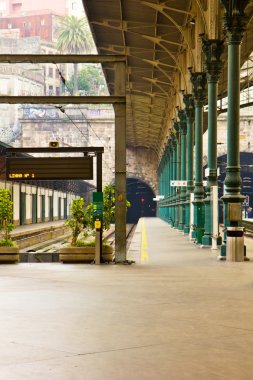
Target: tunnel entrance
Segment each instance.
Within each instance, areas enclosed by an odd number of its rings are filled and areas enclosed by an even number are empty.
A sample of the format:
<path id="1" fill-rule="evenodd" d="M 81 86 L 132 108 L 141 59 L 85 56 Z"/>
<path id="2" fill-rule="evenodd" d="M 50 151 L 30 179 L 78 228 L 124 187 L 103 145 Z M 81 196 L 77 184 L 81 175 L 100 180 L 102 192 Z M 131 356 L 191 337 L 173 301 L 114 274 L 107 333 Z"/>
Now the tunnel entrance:
<path id="1" fill-rule="evenodd" d="M 152 189 L 143 181 L 139 179 L 131 178 L 127 178 L 127 198 L 131 203 L 131 207 L 127 211 L 127 223 L 137 223 L 140 217 L 152 217 L 156 216 L 156 207 L 157 207 L 156 203 L 153 199 L 155 195 Z"/>

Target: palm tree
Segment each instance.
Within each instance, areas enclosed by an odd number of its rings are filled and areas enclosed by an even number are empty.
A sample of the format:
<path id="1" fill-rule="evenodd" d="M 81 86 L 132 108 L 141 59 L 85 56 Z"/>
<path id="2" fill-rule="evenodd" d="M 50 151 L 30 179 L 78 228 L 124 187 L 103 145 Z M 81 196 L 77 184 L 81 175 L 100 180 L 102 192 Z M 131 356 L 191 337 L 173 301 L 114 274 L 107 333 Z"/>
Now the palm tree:
<path id="1" fill-rule="evenodd" d="M 88 27 L 87 18 L 80 18 L 73 16 L 65 16 L 60 18 L 59 27 L 57 31 L 57 47 L 59 51 L 63 52 L 67 52 L 71 54 L 77 54 L 90 52 L 92 45 L 92 38 Z M 77 68 L 78 64 L 76 62 L 74 65 L 74 83 L 73 96 L 77 93 L 78 89 L 77 72 Z"/>

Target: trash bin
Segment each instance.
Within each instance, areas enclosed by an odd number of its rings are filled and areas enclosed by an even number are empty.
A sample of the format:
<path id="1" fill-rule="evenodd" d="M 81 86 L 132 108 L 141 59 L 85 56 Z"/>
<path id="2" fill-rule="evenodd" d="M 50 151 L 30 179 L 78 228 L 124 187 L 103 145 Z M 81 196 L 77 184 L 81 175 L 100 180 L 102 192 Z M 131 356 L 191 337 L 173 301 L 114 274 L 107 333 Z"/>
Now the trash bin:
<path id="1" fill-rule="evenodd" d="M 244 227 L 227 227 L 226 249 L 226 260 L 229 261 L 236 262 L 240 262 L 244 261 Z"/>

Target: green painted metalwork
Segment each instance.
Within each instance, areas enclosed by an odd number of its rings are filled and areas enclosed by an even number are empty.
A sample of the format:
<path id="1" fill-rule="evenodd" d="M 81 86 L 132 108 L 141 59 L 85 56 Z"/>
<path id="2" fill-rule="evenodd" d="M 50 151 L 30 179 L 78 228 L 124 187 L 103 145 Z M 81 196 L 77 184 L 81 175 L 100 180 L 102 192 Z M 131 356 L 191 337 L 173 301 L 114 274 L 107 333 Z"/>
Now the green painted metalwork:
<path id="1" fill-rule="evenodd" d="M 181 139 L 181 181 L 186 180 L 186 140 L 187 126 L 186 115 L 184 110 L 180 110 L 179 109 L 178 114 L 180 120 L 179 127 L 180 125 Z M 178 228 L 180 231 L 184 231 L 185 221 L 185 211 L 186 191 L 186 187 L 182 186 L 181 187 L 180 195 L 179 214 L 179 221 Z"/>
<path id="2" fill-rule="evenodd" d="M 187 123 L 187 164 L 186 171 L 187 187 L 185 207 L 185 222 L 184 233 L 187 234 L 190 232 L 190 195 L 193 191 L 194 187 L 193 180 L 193 126 L 195 115 L 195 109 L 194 100 L 192 94 L 184 94 L 183 101 L 184 99 L 186 117 Z"/>
<path id="3" fill-rule="evenodd" d="M 177 122 L 174 122 L 174 127 L 176 131 L 176 139 L 177 143 L 176 148 L 176 180 L 180 180 L 181 174 L 181 135 L 179 122 L 175 121 Z M 175 198 L 175 217 L 174 228 L 178 228 L 180 212 L 179 204 L 180 200 L 180 187 L 175 187 L 176 191 Z"/>
<path id="4" fill-rule="evenodd" d="M 172 159 L 173 171 L 172 176 L 173 180 L 176 180 L 177 178 L 177 143 L 176 136 L 174 133 L 172 136 L 172 142 L 173 154 Z M 175 202 L 176 204 L 176 187 L 173 187 L 172 194 L 172 214 L 171 219 L 172 217 L 172 221 L 171 225 L 174 227 L 175 226 L 176 210 L 175 212 L 176 207 Z"/>
<path id="5" fill-rule="evenodd" d="M 228 45 L 228 112 L 227 135 L 227 162 L 225 182 L 225 192 L 222 198 L 224 205 L 224 227 L 233 226 L 241 226 L 241 220 L 232 222 L 229 218 L 228 209 L 228 203 L 238 203 L 242 204 L 244 198 L 241 194 L 241 185 L 242 181 L 240 175 L 240 153 L 239 142 L 240 124 L 239 120 L 240 116 L 240 54 L 241 43 L 246 27 L 247 19 L 244 12 L 245 8 L 249 2 L 249 0 L 237 0 L 231 1 L 221 0 L 226 12 L 223 19 L 224 27 L 227 35 Z M 221 257 L 226 257 L 226 234 L 225 232 L 223 243 L 221 247 Z"/>
<path id="6" fill-rule="evenodd" d="M 205 100 L 206 94 L 206 73 L 202 72 L 191 72 L 191 80 L 193 87 L 193 94 L 195 102 L 195 176 L 194 199 L 194 223 L 195 236 L 197 243 L 202 244 L 202 237 L 204 233 L 204 204 L 203 200 L 205 195 L 203 185 L 203 118 L 203 105 Z"/>
<path id="7" fill-rule="evenodd" d="M 225 43 L 222 40 L 202 38 L 202 45 L 205 58 L 205 68 L 207 72 L 208 88 L 208 165 L 209 173 L 207 177 L 206 197 L 204 201 L 205 207 L 205 233 L 202 240 L 202 244 L 205 246 L 212 246 L 212 241 L 213 215 L 211 211 L 211 186 L 217 186 L 217 102 L 218 82 L 222 67 L 221 56 L 224 50 L 223 44 Z M 217 238 L 217 243 L 221 244 L 221 238 Z"/>
<path id="8" fill-rule="evenodd" d="M 195 110 L 194 99 L 192 94 L 184 94 L 183 98 L 185 105 L 185 111 L 187 119 L 187 164 L 186 171 L 187 187 L 185 207 L 185 222 L 184 233 L 187 234 L 190 232 L 190 194 L 194 191 L 193 174 L 193 152 L 194 144 L 193 135 L 194 131 L 193 130 L 194 126 L 193 126 L 195 115 Z"/>
<path id="9" fill-rule="evenodd" d="M 171 180 L 173 180 L 173 143 L 171 138 L 169 141 L 169 151 L 170 155 L 169 168 L 170 175 L 169 192 L 169 224 L 172 225 L 172 206 L 171 206 L 173 194 L 173 188 L 171 185 Z"/>

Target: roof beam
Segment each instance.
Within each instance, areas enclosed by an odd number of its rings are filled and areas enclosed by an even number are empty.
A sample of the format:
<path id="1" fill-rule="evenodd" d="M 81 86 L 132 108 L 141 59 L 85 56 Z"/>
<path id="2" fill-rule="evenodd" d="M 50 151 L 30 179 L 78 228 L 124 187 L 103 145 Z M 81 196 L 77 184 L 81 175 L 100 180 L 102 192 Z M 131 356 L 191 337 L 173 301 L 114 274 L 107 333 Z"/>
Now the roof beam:
<path id="1" fill-rule="evenodd" d="M 4 54 L 0 54 L 0 63 L 100 63 L 121 62 L 125 62 L 125 56 L 123 55 L 72 55 L 68 54 L 64 55 L 56 54 L 49 54 L 45 55 L 39 54 L 12 54 L 8 55 Z"/>
<path id="2" fill-rule="evenodd" d="M 194 13 L 186 10 L 182 10 L 177 8 L 169 7 L 164 3 L 157 4 L 148 2 L 149 1 L 141 1 L 142 4 L 152 8 L 156 10 L 161 12 L 166 9 L 166 10 L 170 10 L 168 11 L 178 13 L 189 15 L 193 17 L 194 15 Z"/>
<path id="3" fill-rule="evenodd" d="M 15 104 L 118 104 L 126 102 L 125 96 L 67 96 L 0 96 L 0 103 Z"/>

